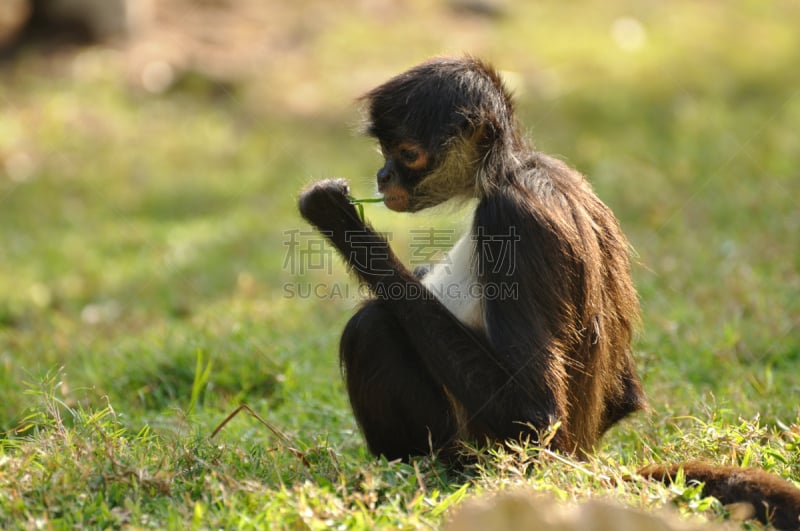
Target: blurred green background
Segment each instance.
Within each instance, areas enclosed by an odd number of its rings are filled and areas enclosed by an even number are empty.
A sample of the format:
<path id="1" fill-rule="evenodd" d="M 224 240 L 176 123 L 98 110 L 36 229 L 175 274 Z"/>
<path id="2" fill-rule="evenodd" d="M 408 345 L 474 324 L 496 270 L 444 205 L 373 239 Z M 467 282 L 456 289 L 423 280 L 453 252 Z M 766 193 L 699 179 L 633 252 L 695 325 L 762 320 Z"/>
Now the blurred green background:
<path id="1" fill-rule="evenodd" d="M 339 333 L 359 299 L 339 260 L 331 257 L 330 267 L 299 271 L 292 237 L 309 246 L 308 226 L 296 214 L 296 192 L 313 180 L 336 176 L 348 178 L 357 197 L 372 196 L 379 157 L 370 141 L 358 135 L 357 95 L 430 55 L 472 53 L 495 64 L 516 94 L 521 122 L 538 149 L 559 156 L 586 174 L 601 198 L 616 212 L 636 251 L 635 275 L 645 320 L 634 347 L 654 411 L 612 431 L 608 441 L 638 452 L 631 426 L 645 438 L 676 415 L 754 419 L 784 427 L 798 422 L 800 347 L 800 4 L 793 1 L 647 1 L 574 2 L 371 0 L 237 2 L 176 0 L 142 6 L 123 32 L 107 35 L 85 20 L 81 39 L 49 19 L 8 39 L 0 68 L 0 428 L 11 438 L 33 402 L 27 393 L 55 373 L 55 396 L 69 407 L 104 407 L 108 402 L 134 432 L 146 424 L 163 433 L 208 433 L 242 400 L 283 430 L 308 442 L 323 441 L 338 451 L 364 453 L 340 380 L 336 350 Z M 399 253 L 407 257 L 411 229 L 458 226 L 462 214 L 398 215 L 368 204 L 365 212 L 379 230 L 390 231 Z M 236 420 L 226 429 L 232 439 L 265 442 L 272 436 L 256 423 Z M 293 296 L 286 286 L 349 285 L 351 296 Z M 198 362 L 211 370 L 198 382 Z"/>
<path id="2" fill-rule="evenodd" d="M 359 115 L 353 99 L 387 77 L 433 54 L 469 52 L 487 59 L 503 70 L 519 101 L 521 121 L 537 148 L 560 156 L 583 171 L 619 217 L 638 254 L 635 274 L 646 320 L 637 348 L 654 406 L 709 389 L 743 414 L 796 415 L 796 400 L 768 400 L 776 394 L 797 397 L 800 356 L 800 175 L 800 69 L 799 6 L 792 2 L 734 2 L 488 3 L 488 14 L 468 9 L 470 3 L 377 2 L 266 4 L 262 20 L 228 6 L 215 58 L 203 57 L 207 43 L 183 26 L 202 19 L 213 36 L 220 6 L 196 3 L 195 20 L 181 21 L 153 12 L 152 28 L 121 43 L 80 45 L 61 39 L 21 47 L 0 69 L 0 382 L 0 427 L 13 428 L 25 404 L 21 382 L 64 365 L 71 399 L 93 401 L 105 395 L 149 412 L 181 399 L 181 377 L 192 378 L 196 349 L 219 361 L 215 394 L 264 394 L 264 385 L 282 395 L 339 393 L 334 340 L 355 301 L 350 298 L 288 300 L 284 284 L 306 282 L 288 267 L 292 231 L 309 229 L 295 214 L 296 191 L 312 180 L 334 176 L 348 177 L 357 195 L 371 196 L 378 159 L 370 142 L 356 134 Z M 401 255 L 409 227 L 441 226 L 436 218 L 388 215 L 382 207 L 369 205 L 366 211 L 380 229 L 391 231 Z M 161 66 L 169 82 L 147 90 L 147 72 Z M 251 63 L 220 72 L 217 63 L 243 61 L 237 52 L 248 45 Z M 141 47 L 151 54 L 142 68 Z"/>

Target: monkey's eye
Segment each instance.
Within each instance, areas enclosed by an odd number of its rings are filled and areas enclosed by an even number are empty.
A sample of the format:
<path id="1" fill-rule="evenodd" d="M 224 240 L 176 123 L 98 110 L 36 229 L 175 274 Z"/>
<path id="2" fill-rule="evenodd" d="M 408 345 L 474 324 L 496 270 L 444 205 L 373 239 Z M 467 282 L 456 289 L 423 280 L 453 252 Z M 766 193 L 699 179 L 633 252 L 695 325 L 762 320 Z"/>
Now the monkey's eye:
<path id="1" fill-rule="evenodd" d="M 403 149 L 399 151 L 399 156 L 405 164 L 412 164 L 417 161 L 420 155 L 418 151 L 414 149 Z"/>
<path id="2" fill-rule="evenodd" d="M 401 144 L 396 151 L 396 155 L 405 166 L 413 170 L 419 170 L 424 168 L 427 164 L 427 157 L 424 150 L 412 144 Z"/>

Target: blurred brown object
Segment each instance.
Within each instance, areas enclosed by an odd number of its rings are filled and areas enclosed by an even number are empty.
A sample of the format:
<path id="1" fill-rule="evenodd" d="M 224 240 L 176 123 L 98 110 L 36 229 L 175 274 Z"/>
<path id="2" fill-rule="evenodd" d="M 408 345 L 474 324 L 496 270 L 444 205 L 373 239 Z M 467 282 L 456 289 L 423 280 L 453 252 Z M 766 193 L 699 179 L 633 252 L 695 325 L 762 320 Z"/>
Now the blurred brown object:
<path id="1" fill-rule="evenodd" d="M 517 491 L 478 498 L 467 502 L 456 510 L 453 516 L 445 526 L 445 531 L 525 531 L 530 530 L 553 531 L 679 531 L 720 530 L 725 528 L 713 524 L 687 521 L 668 511 L 649 513 L 606 501 L 594 500 L 575 505 L 559 503 L 553 496 L 529 492 Z"/>
<path id="2" fill-rule="evenodd" d="M 0 49 L 14 40 L 29 18 L 31 10 L 31 6 L 29 0 L 3 0 L 0 4 Z"/>
<path id="3" fill-rule="evenodd" d="M 444 24 L 456 29 L 450 50 L 470 50 L 478 55 L 488 42 L 486 30 L 495 18 L 505 13 L 505 0 L 470 0 L 458 7 L 445 1 L 429 3 L 398 0 L 303 0 L 299 3 L 286 0 L 0 0 L 0 12 L 15 13 L 14 24 L 0 25 L 0 41 L 6 37 L 5 45 L 0 42 L 0 68 L 26 56 L 29 60 L 44 59 L 50 67 L 80 65 L 63 70 L 70 76 L 98 71 L 123 76 L 129 87 L 151 94 L 185 89 L 214 96 L 235 97 L 264 112 L 310 115 L 322 114 L 353 100 L 373 86 L 376 78 L 387 77 L 394 71 L 377 47 L 369 44 L 376 29 L 416 28 L 423 12 L 427 29 Z M 332 55 L 332 46 L 347 50 L 358 44 L 350 36 L 341 43 L 336 36 L 355 24 L 370 28 L 363 36 L 370 60 L 341 76 L 341 52 Z M 412 51 L 406 60 L 421 52 Z"/>
<path id="4" fill-rule="evenodd" d="M 34 20 L 55 26 L 62 24 L 80 26 L 84 28 L 90 40 L 107 40 L 125 36 L 128 29 L 128 4 L 135 4 L 128 0 L 31 0 Z"/>
<path id="5" fill-rule="evenodd" d="M 295 3 L 273 0 L 164 0 L 154 2 L 131 38 L 130 54 L 134 69 L 146 70 L 148 64 L 165 64 L 177 72 L 189 70 L 214 79 L 232 80 L 249 75 L 272 63 L 283 63 L 293 54 L 306 52 L 306 46 L 327 28 L 343 5 L 322 0 L 304 0 L 302 7 Z M 341 4 L 354 4 L 350 1 Z"/>
<path id="6" fill-rule="evenodd" d="M 128 73 L 130 81 L 149 92 L 158 93 L 166 90 L 185 73 L 190 72 L 213 82 L 233 82 L 256 75 L 267 74 L 272 78 L 287 70 L 295 71 L 308 61 L 309 51 L 321 35 L 332 26 L 344 4 L 357 9 L 358 1 L 332 2 L 325 0 L 304 0 L 301 7 L 296 3 L 279 0 L 161 0 L 152 3 L 151 8 L 141 15 L 127 47 Z"/>
<path id="7" fill-rule="evenodd" d="M 65 44 L 89 44 L 98 42 L 123 41 L 136 29 L 135 25 L 143 10 L 151 5 L 152 0 L 0 0 L 0 48 L 12 48 L 32 44 L 39 45 L 44 44 L 46 48 L 58 48 Z"/>

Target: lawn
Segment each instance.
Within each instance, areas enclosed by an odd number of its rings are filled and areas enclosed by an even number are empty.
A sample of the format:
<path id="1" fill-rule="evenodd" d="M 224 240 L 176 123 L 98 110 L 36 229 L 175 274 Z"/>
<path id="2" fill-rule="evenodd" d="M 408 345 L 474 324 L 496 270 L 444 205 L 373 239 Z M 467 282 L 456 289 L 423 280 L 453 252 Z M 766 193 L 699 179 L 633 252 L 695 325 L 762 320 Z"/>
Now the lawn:
<path id="1" fill-rule="evenodd" d="M 406 8 L 354 8 L 322 17 L 292 56 L 274 55 L 257 73 L 230 83 L 189 74 L 163 94 L 151 94 L 130 85 L 120 53 L 103 46 L 43 54 L 31 48 L 0 67 L 0 527 L 110 527 L 418 528 L 440 526 L 464 499 L 525 486 L 571 502 L 604 497 L 651 511 L 675 500 L 682 513 L 725 519 L 721 505 L 700 499 L 695 490 L 618 479 L 646 463 L 700 458 L 716 463 L 758 466 L 800 484 L 800 50 L 800 6 L 792 2 L 680 2 L 532 3 L 508 1 L 498 19 L 454 12 L 441 3 L 410 2 Z M 653 409 L 612 428 L 595 457 L 582 464 L 531 448 L 492 453 L 467 472 L 453 472 L 427 457 L 405 464 L 375 460 L 368 454 L 350 412 L 337 361 L 337 337 L 359 300 L 358 287 L 296 212 L 296 192 L 316 178 L 347 177 L 357 197 L 371 196 L 379 157 L 370 141 L 355 134 L 360 114 L 352 101 L 361 92 L 430 55 L 467 51 L 495 62 L 517 94 L 520 119 L 536 146 L 577 166 L 618 216 L 636 251 L 634 270 L 644 321 L 635 343 L 636 358 Z M 456 230 L 464 213 L 398 215 L 368 203 L 364 212 L 407 260 L 414 260 L 414 237 L 433 227 Z M 247 410 L 224 422 L 244 402 Z"/>

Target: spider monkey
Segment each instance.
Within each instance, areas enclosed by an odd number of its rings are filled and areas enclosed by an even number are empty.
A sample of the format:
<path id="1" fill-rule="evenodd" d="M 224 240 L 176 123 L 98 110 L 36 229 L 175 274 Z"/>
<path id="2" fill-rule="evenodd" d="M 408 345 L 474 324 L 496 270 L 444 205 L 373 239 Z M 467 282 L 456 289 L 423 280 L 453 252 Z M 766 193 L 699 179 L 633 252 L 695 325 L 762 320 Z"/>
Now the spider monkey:
<path id="1" fill-rule="evenodd" d="M 592 451 L 605 431 L 631 413 L 648 407 L 629 346 L 640 313 L 630 272 L 629 245 L 614 214 L 597 197 L 583 175 L 560 161 L 533 149 L 520 134 L 511 97 L 496 70 L 476 58 L 435 58 L 400 74 L 362 96 L 367 116 L 365 132 L 378 141 L 385 161 L 375 177 L 385 205 L 396 212 L 416 212 L 451 200 L 475 203 L 471 226 L 442 262 L 426 270 L 410 271 L 396 257 L 385 238 L 362 220 L 351 203 L 347 182 L 340 179 L 317 182 L 302 192 L 298 203 L 302 216 L 321 231 L 346 260 L 348 266 L 374 294 L 347 323 L 340 342 L 340 358 L 351 405 L 371 453 L 393 459 L 437 452 L 448 459 L 457 454 L 459 441 L 497 442 L 526 439 L 577 457 Z M 703 464 L 687 468 L 687 479 L 711 479 Z M 646 469 L 647 475 L 665 480 L 672 470 L 665 466 Z M 800 490 L 795 501 L 795 518 L 800 505 Z"/>

